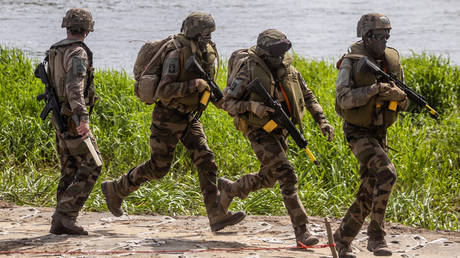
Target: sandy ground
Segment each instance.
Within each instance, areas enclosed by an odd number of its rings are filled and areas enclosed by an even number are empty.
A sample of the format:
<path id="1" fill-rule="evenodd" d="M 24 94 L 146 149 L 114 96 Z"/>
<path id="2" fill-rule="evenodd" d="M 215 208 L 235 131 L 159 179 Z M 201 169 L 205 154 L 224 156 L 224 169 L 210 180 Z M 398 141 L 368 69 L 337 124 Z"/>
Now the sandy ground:
<path id="1" fill-rule="evenodd" d="M 53 235 L 48 232 L 53 209 L 23 206 L 19 207 L 0 202 L 0 255 L 15 257 L 41 257 L 50 256 L 67 257 L 76 256 L 80 257 L 121 256 L 146 257 L 313 257 L 332 257 L 329 247 L 304 250 L 287 248 L 293 246 L 295 238 L 287 216 L 249 216 L 241 223 L 214 234 L 209 229 L 207 218 L 202 216 L 181 216 L 175 217 L 146 215 L 142 216 L 125 215 L 117 218 L 108 213 L 81 212 L 78 223 L 90 232 L 88 236 Z M 460 257 L 460 232 L 431 231 L 387 223 L 386 227 L 388 232 L 387 240 L 390 248 L 394 251 L 393 257 Z M 327 236 L 323 218 L 311 217 L 309 227 L 312 232 L 320 238 L 320 244 L 327 244 Z M 367 238 L 363 230 L 353 243 L 353 249 L 358 257 L 375 257 L 366 250 Z M 338 227 L 339 219 L 331 219 L 333 231 Z M 265 250 L 261 248 L 272 248 Z"/>

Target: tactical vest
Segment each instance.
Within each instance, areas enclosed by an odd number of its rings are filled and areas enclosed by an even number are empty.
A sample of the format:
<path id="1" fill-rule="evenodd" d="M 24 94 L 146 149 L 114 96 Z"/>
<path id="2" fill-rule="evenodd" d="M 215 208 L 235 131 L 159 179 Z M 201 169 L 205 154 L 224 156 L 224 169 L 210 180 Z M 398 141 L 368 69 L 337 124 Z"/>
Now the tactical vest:
<path id="1" fill-rule="evenodd" d="M 349 109 L 343 109 L 336 103 L 335 107 L 337 112 L 346 122 L 363 127 L 382 127 L 387 128 L 395 122 L 397 118 L 397 112 L 388 109 L 388 102 L 385 102 L 381 107 L 377 108 L 376 103 L 377 95 L 374 95 L 366 105 Z M 358 60 L 363 56 L 367 56 L 371 62 L 378 65 L 376 62 L 365 48 L 363 41 L 359 41 L 350 46 L 349 53 L 345 54 L 342 58 L 350 58 L 353 62 L 351 77 L 354 82 L 353 88 L 366 87 L 378 82 L 375 74 L 369 71 L 368 72 L 360 73 L 357 68 Z M 388 73 L 392 73 L 402 80 L 401 67 L 399 54 L 394 48 L 387 47 L 385 50 L 385 57 L 384 64 L 382 69 Z M 341 61 L 340 59 L 337 66 L 340 66 Z"/>
<path id="2" fill-rule="evenodd" d="M 283 61 L 283 67 L 277 70 L 277 76 L 278 80 L 277 82 L 269 68 L 265 63 L 255 52 L 255 47 L 252 47 L 248 52 L 249 56 L 247 62 L 250 73 L 250 79 L 251 81 L 258 78 L 269 94 L 276 100 L 281 103 L 287 108 L 294 123 L 299 125 L 302 130 L 301 120 L 305 112 L 305 103 L 297 72 L 294 67 L 290 65 L 292 61 L 292 58 L 287 52 Z M 260 118 L 251 112 L 240 114 L 239 118 L 243 119 L 251 126 L 258 128 L 263 127 L 271 118 Z M 255 93 L 251 93 L 248 100 L 258 102 L 262 102 L 262 99 Z"/>
<path id="3" fill-rule="evenodd" d="M 197 46 L 195 42 L 187 38 L 182 34 L 178 34 L 175 39 L 174 45 L 172 42 L 170 47 L 166 51 L 168 52 L 176 48 L 178 49 L 180 54 L 179 58 L 180 66 L 180 73 L 177 82 L 183 82 L 199 78 L 202 78 L 197 74 L 193 73 L 186 70 L 185 63 L 191 55 L 195 55 L 197 62 L 203 67 L 204 71 L 211 75 L 210 76 L 212 79 L 214 75 L 214 63 L 217 55 L 217 51 L 215 47 L 210 44 L 207 44 L 206 52 L 203 53 Z M 188 106 L 188 109 L 192 109 L 197 108 L 200 100 L 201 94 L 197 92 L 189 95 L 185 97 L 177 99 L 176 101 L 181 104 Z"/>
<path id="4" fill-rule="evenodd" d="M 93 70 L 92 63 L 93 65 L 92 53 L 85 43 L 79 40 L 68 39 L 64 39 L 52 45 L 48 52 L 48 78 L 50 78 L 51 84 L 55 87 L 58 98 L 60 103 L 68 103 L 68 101 L 65 89 L 66 85 L 67 73 L 64 69 L 64 60 L 65 52 L 72 46 L 80 46 L 86 51 L 88 58 L 89 63 L 87 69 L 87 73 L 85 77 L 85 85 L 84 94 L 85 104 L 89 106 L 93 106 L 95 101 L 95 89 L 93 79 Z"/>

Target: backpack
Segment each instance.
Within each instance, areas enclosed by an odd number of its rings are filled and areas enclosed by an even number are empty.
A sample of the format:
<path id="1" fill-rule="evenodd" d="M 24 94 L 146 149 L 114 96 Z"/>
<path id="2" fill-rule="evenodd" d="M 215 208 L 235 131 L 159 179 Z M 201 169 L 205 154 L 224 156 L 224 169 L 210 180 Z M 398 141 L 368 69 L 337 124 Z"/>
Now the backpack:
<path id="1" fill-rule="evenodd" d="M 135 81 L 134 93 L 143 102 L 147 104 L 153 104 L 156 100 L 156 90 L 161 77 L 162 67 L 166 52 L 167 47 L 171 42 L 175 43 L 173 34 L 164 39 L 153 41 L 149 41 L 144 44 L 139 51 L 135 62 L 133 70 Z"/>
<path id="2" fill-rule="evenodd" d="M 228 88 L 231 86 L 234 79 L 238 73 L 241 68 L 249 58 L 249 49 L 239 49 L 235 51 L 234 51 L 228 61 L 228 66 L 227 87 Z"/>

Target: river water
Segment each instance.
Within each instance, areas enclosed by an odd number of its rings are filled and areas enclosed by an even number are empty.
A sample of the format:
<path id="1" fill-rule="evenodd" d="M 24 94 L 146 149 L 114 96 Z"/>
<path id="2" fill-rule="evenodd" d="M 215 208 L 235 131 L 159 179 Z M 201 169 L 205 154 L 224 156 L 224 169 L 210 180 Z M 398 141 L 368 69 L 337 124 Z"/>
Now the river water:
<path id="1" fill-rule="evenodd" d="M 370 12 L 382 12 L 390 18 L 393 27 L 388 45 L 396 48 L 404 55 L 409 55 L 413 51 L 418 53 L 422 51 L 443 55 L 450 58 L 453 63 L 460 64 L 460 0 L 406 0 L 402 1 L 390 0 L 385 1 L 341 0 L 289 0 L 285 1 L 263 0 L 199 0 L 195 1 L 177 0 L 162 1 L 156 0 L 133 0 L 129 1 L 113 0 L 37 0 L 33 1 L 15 0 L 0 0 L 0 45 L 24 49 L 30 57 L 42 58 L 47 48 L 53 43 L 65 37 L 65 30 L 59 27 L 67 9 L 74 7 L 83 7 L 92 11 L 95 22 L 95 32 L 89 34 L 86 43 L 94 51 L 95 67 L 102 68 L 127 69 L 130 73 L 142 41 L 160 39 L 179 31 L 182 21 L 190 12 L 198 10 L 211 13 L 216 21 L 217 29 L 212 35 L 222 57 L 228 57 L 236 49 L 249 47 L 255 44 L 258 33 L 269 28 L 275 28 L 284 32 L 293 43 L 293 49 L 301 55 L 310 58 L 334 61 L 344 53 L 349 45 L 356 40 L 356 24 L 362 14 Z"/>

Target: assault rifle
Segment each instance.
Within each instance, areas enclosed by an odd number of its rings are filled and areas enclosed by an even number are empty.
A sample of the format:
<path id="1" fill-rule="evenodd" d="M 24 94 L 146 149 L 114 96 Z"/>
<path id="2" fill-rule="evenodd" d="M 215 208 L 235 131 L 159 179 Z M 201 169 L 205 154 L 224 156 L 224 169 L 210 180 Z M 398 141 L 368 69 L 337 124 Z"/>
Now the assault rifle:
<path id="1" fill-rule="evenodd" d="M 210 76 L 203 69 L 196 59 L 194 55 L 188 58 L 185 65 L 185 69 L 190 72 L 196 73 L 197 74 L 208 83 L 213 98 L 215 102 L 219 101 L 223 98 L 223 94 L 218 86 Z M 201 107 L 200 107 L 198 112 L 195 116 L 196 120 L 199 118 L 206 107 L 209 101 L 210 95 L 210 91 L 205 91 L 201 97 L 200 102 Z"/>
<path id="2" fill-rule="evenodd" d="M 258 96 L 262 98 L 262 102 L 267 106 L 275 110 L 274 112 L 269 115 L 271 119 L 263 128 L 265 131 L 270 132 L 280 125 L 287 130 L 298 146 L 300 148 L 305 150 L 308 155 L 315 165 L 319 165 L 319 163 L 314 156 L 308 147 L 308 141 L 304 137 L 302 133 L 298 130 L 288 116 L 284 111 L 280 103 L 272 98 L 264 87 L 260 82 L 258 78 L 257 78 L 248 84 L 248 88 L 249 92 L 255 92 Z"/>
<path id="3" fill-rule="evenodd" d="M 388 74 L 381 70 L 378 66 L 373 63 L 365 56 L 364 56 L 359 59 L 357 67 L 360 72 L 364 70 L 369 67 L 374 73 L 384 81 L 390 81 L 394 82 L 396 86 L 405 92 L 408 98 L 420 107 L 428 109 L 429 113 L 432 118 L 437 119 L 439 115 L 432 107 L 430 107 L 424 97 L 420 95 L 406 85 L 401 81 L 393 74 Z"/>
<path id="4" fill-rule="evenodd" d="M 45 93 L 40 94 L 36 97 L 38 101 L 45 100 L 46 104 L 40 115 L 41 120 L 45 120 L 48 115 L 50 111 L 53 111 L 55 119 L 57 123 L 60 132 L 64 133 L 67 129 L 63 118 L 60 114 L 61 108 L 59 104 L 58 98 L 54 88 L 50 85 L 46 71 L 45 66 L 46 58 L 45 61 L 37 66 L 34 73 L 35 77 L 39 78 L 45 86 Z"/>

